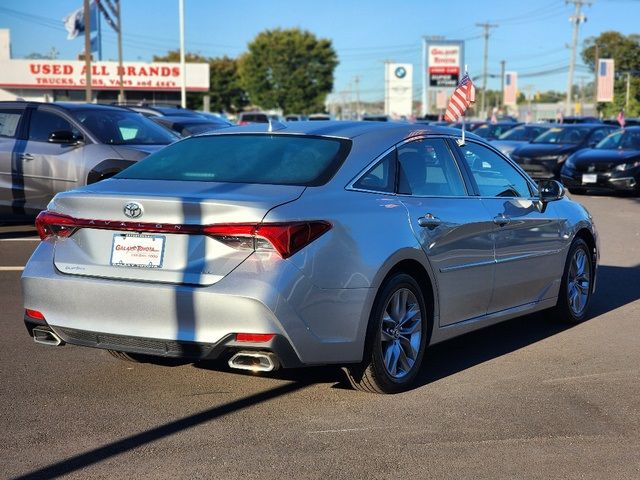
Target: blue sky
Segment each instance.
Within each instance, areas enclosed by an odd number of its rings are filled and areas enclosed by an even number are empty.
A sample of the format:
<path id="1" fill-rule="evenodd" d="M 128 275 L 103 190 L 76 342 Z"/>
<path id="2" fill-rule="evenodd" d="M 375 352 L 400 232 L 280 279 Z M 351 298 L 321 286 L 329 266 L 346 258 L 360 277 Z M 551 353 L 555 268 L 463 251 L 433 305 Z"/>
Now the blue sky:
<path id="1" fill-rule="evenodd" d="M 247 43 L 263 29 L 297 27 L 310 30 L 319 36 L 331 39 L 339 55 L 340 64 L 336 71 L 335 93 L 353 90 L 355 75 L 360 76 L 361 98 L 370 100 L 383 98 L 383 61 L 389 60 L 414 64 L 415 97 L 420 99 L 421 81 L 421 37 L 427 35 L 445 35 L 447 39 L 466 39 L 466 60 L 472 77 L 481 73 L 483 49 L 482 31 L 474 23 L 488 21 L 500 25 L 492 31 L 489 46 L 489 73 L 499 73 L 500 60 L 506 60 L 507 70 L 517 70 L 521 76 L 519 86 L 531 85 L 534 90 L 566 90 L 566 72 L 523 78 L 522 74 L 543 72 L 569 65 L 569 51 L 565 46 L 571 41 L 571 25 L 568 20 L 573 8 L 562 0 L 394 0 L 296 0 L 185 0 L 186 50 L 209 56 L 236 56 L 246 50 Z M 13 56 L 17 58 L 33 52 L 46 53 L 54 46 L 59 52 L 59 58 L 74 58 L 83 47 L 81 39 L 67 41 L 61 19 L 81 4 L 81 0 L 0 0 L 0 28 L 11 28 Z M 150 60 L 154 54 L 161 54 L 178 47 L 178 0 L 121 0 L 123 17 L 124 60 Z M 640 0 L 597 0 L 583 9 L 588 21 L 580 26 L 580 41 L 608 30 L 618 30 L 625 34 L 640 33 Z M 115 36 L 103 22 L 104 39 L 103 59 L 117 58 Z M 590 81 L 591 76 L 587 70 L 578 68 L 575 78 Z M 489 87 L 498 88 L 499 79 L 489 79 Z"/>

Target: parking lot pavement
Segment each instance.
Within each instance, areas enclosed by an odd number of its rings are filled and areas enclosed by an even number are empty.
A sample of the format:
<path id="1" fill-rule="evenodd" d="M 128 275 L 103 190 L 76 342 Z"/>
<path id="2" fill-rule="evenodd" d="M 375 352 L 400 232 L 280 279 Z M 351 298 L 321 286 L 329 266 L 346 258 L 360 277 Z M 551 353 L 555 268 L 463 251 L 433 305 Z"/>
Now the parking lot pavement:
<path id="1" fill-rule="evenodd" d="M 601 267 L 590 320 L 571 328 L 553 323 L 544 313 L 513 320 L 431 348 L 417 389 L 395 396 L 363 394 L 346 388 L 339 368 L 320 368 L 284 371 L 265 376 L 234 373 L 220 363 L 152 365 L 123 363 L 101 351 L 70 346 L 50 348 L 32 343 L 23 326 L 19 270 L 0 270 L 1 321 L 5 338 L 0 353 L 2 385 L 0 392 L 1 477 L 52 478 L 67 473 L 72 478 L 385 478 L 409 476 L 416 478 L 591 478 L 640 478 L 640 199 L 583 196 L 576 198 L 590 208 L 601 236 Z M 37 242 L 15 238 L 34 235 L 32 228 L 0 227 L 0 266 L 21 267 Z"/>

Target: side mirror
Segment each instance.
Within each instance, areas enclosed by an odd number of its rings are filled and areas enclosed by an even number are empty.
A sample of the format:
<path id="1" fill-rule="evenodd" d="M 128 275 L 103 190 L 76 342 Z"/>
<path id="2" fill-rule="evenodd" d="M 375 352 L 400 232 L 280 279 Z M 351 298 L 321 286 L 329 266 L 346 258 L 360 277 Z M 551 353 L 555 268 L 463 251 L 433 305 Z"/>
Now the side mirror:
<path id="1" fill-rule="evenodd" d="M 67 130 L 61 130 L 57 131 L 51 132 L 48 138 L 48 143 L 65 144 L 76 144 L 82 141 L 83 137 L 80 135 L 76 135 L 72 132 Z"/>
<path id="2" fill-rule="evenodd" d="M 540 201 L 544 204 L 553 201 L 559 200 L 565 196 L 565 189 L 563 185 L 559 182 L 555 180 L 543 180 L 538 183 L 539 197 Z"/>

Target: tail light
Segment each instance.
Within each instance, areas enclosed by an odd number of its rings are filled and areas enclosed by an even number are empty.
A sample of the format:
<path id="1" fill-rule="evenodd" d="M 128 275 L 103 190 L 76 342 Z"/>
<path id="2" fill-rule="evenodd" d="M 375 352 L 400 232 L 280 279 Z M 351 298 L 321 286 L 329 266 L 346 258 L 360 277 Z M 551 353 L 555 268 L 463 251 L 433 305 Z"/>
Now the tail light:
<path id="1" fill-rule="evenodd" d="M 280 223 L 279 224 L 213 225 L 204 227 L 203 233 L 233 248 L 251 250 L 275 250 L 283 258 L 288 258 L 327 232 L 331 227 L 330 223 L 322 221 Z"/>
<path id="2" fill-rule="evenodd" d="M 50 236 L 67 237 L 71 235 L 78 227 L 74 218 L 64 215 L 46 211 L 42 211 L 36 218 L 35 225 L 41 239 L 43 240 Z"/>
<path id="3" fill-rule="evenodd" d="M 288 258 L 312 242 L 331 229 L 332 225 L 325 221 L 316 221 L 281 223 L 251 224 L 225 224 L 202 226 L 112 221 L 77 219 L 69 216 L 47 211 L 43 211 L 37 216 L 35 224 L 41 239 L 45 239 L 52 236 L 61 237 L 69 237 L 79 228 L 105 229 L 119 231 L 147 232 L 177 234 L 199 234 L 209 236 L 233 248 L 241 250 L 274 250 L 283 258 Z"/>
<path id="4" fill-rule="evenodd" d="M 242 342 L 263 343 L 268 342 L 274 338 L 276 334 L 265 334 L 243 333 L 236 333 L 236 342 Z"/>

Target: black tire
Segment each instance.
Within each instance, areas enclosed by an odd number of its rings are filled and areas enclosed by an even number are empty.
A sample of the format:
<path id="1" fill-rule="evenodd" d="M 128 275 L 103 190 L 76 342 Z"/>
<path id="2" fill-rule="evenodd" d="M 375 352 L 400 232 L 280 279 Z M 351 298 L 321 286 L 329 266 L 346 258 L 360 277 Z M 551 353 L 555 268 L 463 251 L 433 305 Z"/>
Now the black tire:
<path id="1" fill-rule="evenodd" d="M 594 271 L 593 264 L 593 253 L 585 241 L 581 238 L 576 238 L 571 245 L 567 257 L 563 274 L 557 303 L 553 311 L 554 317 L 559 321 L 572 324 L 580 323 L 586 319 L 593 291 L 593 275 Z M 582 251 L 586 256 L 586 260 L 588 263 L 586 268 L 589 273 L 589 282 L 586 291 L 587 295 L 585 305 L 580 312 L 576 313 L 574 308 L 572 308 L 570 300 L 570 291 L 568 287 L 571 265 L 577 251 Z"/>
<path id="2" fill-rule="evenodd" d="M 380 289 L 374 302 L 369 321 L 363 360 L 361 364 L 349 366 L 345 368 L 347 376 L 354 389 L 372 393 L 397 393 L 409 389 L 420 369 L 431 331 L 431 320 L 429 311 L 426 307 L 425 300 L 419 285 L 413 277 L 404 273 L 397 273 L 387 279 Z M 383 316 L 394 294 L 406 289 L 412 293 L 420 310 L 421 325 L 420 329 L 421 333 L 419 346 L 411 367 L 399 379 L 388 372 L 383 355 L 383 344 L 382 335 Z M 396 339 L 399 346 L 401 342 L 396 331 Z M 400 360 L 396 360 L 396 365 L 401 364 Z"/>
<path id="3" fill-rule="evenodd" d="M 577 195 L 582 195 L 586 193 L 586 190 L 583 188 L 569 187 L 568 189 L 570 193 Z"/>
<path id="4" fill-rule="evenodd" d="M 112 350 L 107 350 L 108 353 L 117 359 L 129 362 L 137 363 L 141 363 L 145 362 L 146 358 L 145 356 L 137 354 L 118 351 Z"/>

